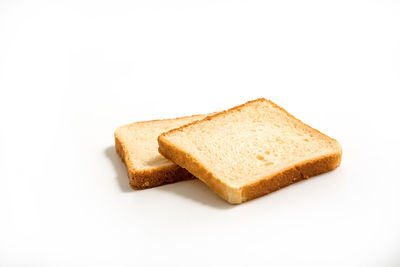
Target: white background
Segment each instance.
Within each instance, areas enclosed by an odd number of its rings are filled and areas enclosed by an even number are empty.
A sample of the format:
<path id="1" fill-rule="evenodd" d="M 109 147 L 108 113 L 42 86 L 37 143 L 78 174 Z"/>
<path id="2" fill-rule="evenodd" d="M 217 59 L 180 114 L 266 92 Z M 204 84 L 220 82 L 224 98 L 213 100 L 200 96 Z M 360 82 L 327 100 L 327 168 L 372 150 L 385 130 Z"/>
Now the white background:
<path id="1" fill-rule="evenodd" d="M 400 1 L 260 1 L 252 0 L 90 1 L 2 1 L 0 5 L 0 266 L 350 266 L 400 267 L 400 245 L 399 98 L 397 93 L 400 88 Z M 199 181 L 189 181 L 136 192 L 129 188 L 126 170 L 114 151 L 113 131 L 117 126 L 135 121 L 175 117 L 222 110 L 259 97 L 271 99 L 305 122 L 338 140 L 343 146 L 343 162 L 337 170 L 297 184 L 253 201 L 237 206 L 228 205 Z"/>

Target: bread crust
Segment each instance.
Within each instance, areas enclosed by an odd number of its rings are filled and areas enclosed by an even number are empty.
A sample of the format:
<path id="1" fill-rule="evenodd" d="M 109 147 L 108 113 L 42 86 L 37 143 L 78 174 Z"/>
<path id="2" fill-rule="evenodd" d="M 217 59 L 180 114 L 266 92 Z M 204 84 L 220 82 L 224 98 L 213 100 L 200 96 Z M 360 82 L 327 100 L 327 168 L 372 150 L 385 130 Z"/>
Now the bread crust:
<path id="1" fill-rule="evenodd" d="M 181 131 L 183 129 L 191 126 L 192 125 L 199 123 L 200 121 L 209 120 L 213 118 L 227 113 L 231 111 L 238 110 L 239 110 L 243 107 L 255 102 L 261 102 L 265 101 L 269 103 L 275 107 L 279 109 L 288 115 L 288 116 L 297 121 L 306 127 L 336 142 L 338 141 L 326 135 L 314 128 L 306 124 L 297 118 L 295 117 L 284 109 L 270 100 L 268 100 L 264 98 L 259 98 L 254 100 L 245 103 L 241 105 L 219 112 L 212 113 L 204 118 L 199 120 L 194 121 L 190 123 L 186 124 L 174 129 L 165 132 L 161 134 L 158 138 L 159 139 L 161 137 L 177 131 Z"/>
<path id="2" fill-rule="evenodd" d="M 234 203 L 229 200 L 233 197 L 229 197 L 229 193 L 224 183 L 216 177 L 205 167 L 198 161 L 189 154 L 175 146 L 160 136 L 159 141 L 159 152 L 164 156 L 174 162 L 178 165 L 190 171 L 194 176 L 198 178 L 204 182 L 215 192 L 220 196 L 228 201 Z"/>
<path id="3" fill-rule="evenodd" d="M 305 161 L 274 174 L 265 177 L 250 184 L 237 188 L 230 187 L 218 178 L 197 160 L 188 153 L 182 150 L 168 141 L 165 137 L 169 134 L 183 129 L 200 122 L 199 120 L 161 134 L 158 139 L 159 145 L 159 151 L 163 156 L 189 171 L 195 176 L 204 182 L 215 192 L 224 199 L 233 204 L 238 204 L 267 194 L 297 182 L 325 172 L 331 171 L 340 165 L 342 153 L 342 149 L 336 153 L 323 156 Z M 204 118 L 203 120 L 208 120 L 234 110 L 240 109 L 244 106 L 257 101 L 267 101 L 284 112 L 292 118 L 313 130 L 340 144 L 336 140 L 331 138 L 302 122 L 293 116 L 285 110 L 271 101 L 260 98 L 235 107 Z"/>
<path id="4" fill-rule="evenodd" d="M 195 177 L 190 173 L 186 170 L 182 168 L 177 165 L 173 164 L 166 166 L 158 167 L 147 170 L 139 170 L 135 169 L 131 162 L 129 158 L 130 156 L 126 147 L 123 141 L 119 139 L 115 131 L 114 135 L 115 139 L 115 145 L 116 151 L 125 165 L 128 171 L 129 183 L 132 188 L 137 190 L 150 188 L 165 184 L 172 183 L 185 180 L 194 179 Z M 137 123 L 142 123 L 160 121 L 162 120 L 151 120 L 153 121 L 134 122 Z M 198 115 L 182 117 L 180 118 L 186 118 L 193 117 Z M 173 119 L 166 119 L 169 120 L 175 120 Z"/>
<path id="5" fill-rule="evenodd" d="M 117 128 L 117 129 L 123 127 L 135 124 L 139 124 L 155 122 L 166 121 L 172 121 L 180 119 L 184 119 L 191 118 L 199 116 L 204 116 L 207 114 L 193 114 L 195 115 L 191 115 L 174 118 L 164 119 L 157 119 L 145 121 L 139 121 L 123 125 Z M 211 112 L 213 113 L 209 113 L 209 115 L 213 115 L 219 113 L 217 112 Z"/>
<path id="6" fill-rule="evenodd" d="M 241 200 L 242 202 L 250 200 L 270 193 L 292 184 L 312 177 L 332 170 L 336 168 L 340 165 L 341 159 L 341 154 L 332 154 L 313 159 L 302 163 L 287 169 L 268 177 L 266 177 L 251 184 L 245 186 L 241 188 Z"/>

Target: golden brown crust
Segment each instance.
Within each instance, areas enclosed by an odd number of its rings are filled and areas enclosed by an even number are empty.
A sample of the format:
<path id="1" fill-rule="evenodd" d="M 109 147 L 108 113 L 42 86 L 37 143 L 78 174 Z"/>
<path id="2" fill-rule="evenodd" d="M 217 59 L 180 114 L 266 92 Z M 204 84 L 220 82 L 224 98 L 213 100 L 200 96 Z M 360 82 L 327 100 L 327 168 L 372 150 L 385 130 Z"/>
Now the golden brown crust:
<path id="1" fill-rule="evenodd" d="M 226 189 L 225 184 L 217 178 L 209 171 L 199 162 L 189 154 L 181 150 L 177 147 L 173 145 L 166 140 L 165 141 L 162 137 L 158 139 L 159 141 L 159 152 L 164 156 L 177 164 L 182 167 L 188 170 L 196 177 L 197 177 L 204 182 L 215 192 L 223 198 L 228 200 L 228 193 Z"/>
<path id="2" fill-rule="evenodd" d="M 337 153 L 317 158 L 304 162 L 275 174 L 266 177 L 251 184 L 243 186 L 239 189 L 234 189 L 230 188 L 224 183 L 216 177 L 203 165 L 189 154 L 170 143 L 165 136 L 176 131 L 179 131 L 192 125 L 199 123 L 204 120 L 209 120 L 214 117 L 219 116 L 233 110 L 237 110 L 248 104 L 259 101 L 267 101 L 284 112 L 292 118 L 313 130 L 323 135 L 336 142 L 337 141 L 321 133 L 315 129 L 305 124 L 271 101 L 260 98 L 218 113 L 207 117 L 202 120 L 193 122 L 161 134 L 158 138 L 160 154 L 184 168 L 204 182 L 215 192 L 220 196 L 232 204 L 236 204 L 259 197 L 294 183 L 308 178 L 334 169 L 340 165 L 342 152 L 341 150 Z"/>
<path id="3" fill-rule="evenodd" d="M 159 152 L 167 158 L 176 163 L 180 166 L 188 170 L 196 177 L 197 177 L 204 182 L 215 192 L 224 199 L 233 204 L 237 204 L 265 195 L 294 183 L 332 170 L 339 166 L 341 161 L 341 153 L 333 154 L 311 160 L 297 165 L 270 176 L 268 176 L 251 184 L 242 187 L 239 191 L 231 190 L 220 180 L 209 171 L 198 161 L 189 154 L 181 150 L 164 139 L 159 139 Z"/>
<path id="4" fill-rule="evenodd" d="M 121 159 L 126 165 L 130 182 L 130 186 L 134 189 L 143 189 L 150 188 L 161 185 L 195 178 L 187 171 L 176 165 L 172 165 L 156 168 L 149 170 L 138 170 L 133 167 L 129 158 L 129 154 L 123 143 L 119 139 L 115 134 L 115 146 L 117 154 L 119 155 Z"/>
<path id="5" fill-rule="evenodd" d="M 115 146 L 117 154 L 120 156 L 127 168 L 128 174 L 130 181 L 130 186 L 134 189 L 145 189 L 155 187 L 164 184 L 172 183 L 176 182 L 191 179 L 196 178 L 186 170 L 174 164 L 172 165 L 149 169 L 150 170 L 139 170 L 135 169 L 130 160 L 128 150 L 125 146 L 123 141 L 118 138 L 117 132 L 119 128 L 128 126 L 136 124 L 140 124 L 157 122 L 164 121 L 173 121 L 179 119 L 185 119 L 197 117 L 204 116 L 204 114 L 198 114 L 194 115 L 186 116 L 176 118 L 164 119 L 159 119 L 147 121 L 143 121 L 135 122 L 118 127 L 114 134 L 115 138 Z M 209 114 L 215 114 L 215 112 Z"/>
<path id="6" fill-rule="evenodd" d="M 212 113 L 206 117 L 200 120 L 193 121 L 193 122 L 183 125 L 182 126 L 165 132 L 160 135 L 159 137 L 164 136 L 177 131 L 181 131 L 183 129 L 191 126 L 192 125 L 197 124 L 203 121 L 212 119 L 213 118 L 227 113 L 235 110 L 239 110 L 243 107 L 255 102 L 264 102 L 262 101 L 268 102 L 274 106 L 275 107 L 282 111 L 290 117 L 308 128 L 332 140 L 337 142 L 338 141 L 326 135 L 306 124 L 300 120 L 295 117 L 284 109 L 270 100 L 268 100 L 264 98 L 259 98 L 254 100 L 245 103 L 241 105 L 219 112 Z"/>
<path id="7" fill-rule="evenodd" d="M 165 132 L 160 135 L 159 138 L 163 136 L 167 135 L 176 131 L 180 131 L 185 128 L 189 127 L 202 121 L 209 120 L 222 114 L 224 114 L 233 110 L 238 110 L 244 106 L 245 106 L 251 103 L 261 101 L 268 101 L 277 106 L 276 104 L 272 103 L 272 101 L 267 100 L 264 98 L 260 98 L 255 100 L 249 101 L 241 105 L 237 106 L 234 107 L 224 111 L 211 113 L 211 114 L 200 120 L 194 121 L 190 123 L 183 125 L 182 126 Z"/>
<path id="8" fill-rule="evenodd" d="M 115 146 L 117 153 L 121 158 L 127 168 L 128 174 L 130 181 L 130 186 L 134 189 L 145 189 L 155 187 L 164 184 L 172 183 L 176 182 L 190 179 L 194 179 L 193 175 L 184 169 L 174 164 L 151 169 L 147 170 L 139 170 L 135 169 L 130 160 L 128 150 L 125 146 L 123 141 L 119 139 L 117 133 L 118 128 L 114 133 L 115 139 Z M 155 122 L 164 121 L 172 121 L 178 119 L 184 119 L 191 118 L 199 116 L 203 116 L 203 114 L 199 114 L 195 115 L 187 116 L 177 118 L 165 119 L 159 119 L 147 121 L 141 121 L 128 124 L 119 127 L 119 128 L 129 126 L 135 124 L 151 123 Z"/>
<path id="9" fill-rule="evenodd" d="M 297 182 L 332 170 L 339 166 L 341 161 L 341 154 L 332 154 L 305 162 L 283 171 L 274 175 L 255 182 L 249 185 L 242 187 L 242 191 L 241 196 L 242 202 L 250 200 L 270 193 Z"/>

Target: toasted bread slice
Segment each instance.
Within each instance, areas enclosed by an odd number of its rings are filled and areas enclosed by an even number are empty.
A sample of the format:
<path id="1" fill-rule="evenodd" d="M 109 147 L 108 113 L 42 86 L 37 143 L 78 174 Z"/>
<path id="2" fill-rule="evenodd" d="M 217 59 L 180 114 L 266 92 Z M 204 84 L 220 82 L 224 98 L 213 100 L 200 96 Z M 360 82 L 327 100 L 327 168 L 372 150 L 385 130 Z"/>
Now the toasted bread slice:
<path id="1" fill-rule="evenodd" d="M 301 180 L 335 169 L 341 162 L 342 149 L 338 142 L 305 124 L 274 103 L 264 99 L 258 99 L 244 104 L 162 134 L 158 137 L 159 147 L 159 152 L 167 158 L 184 168 L 204 182 L 221 197 L 231 203 L 240 203 L 264 195 Z"/>
<path id="2" fill-rule="evenodd" d="M 158 149 L 157 137 L 164 132 L 203 118 L 207 115 L 193 115 L 195 116 L 172 119 L 148 121 L 144 122 L 137 122 L 117 128 L 114 133 L 116 150 L 119 155 L 127 167 L 131 187 L 135 189 L 142 189 L 149 188 L 164 184 L 194 178 L 191 174 L 159 154 Z"/>

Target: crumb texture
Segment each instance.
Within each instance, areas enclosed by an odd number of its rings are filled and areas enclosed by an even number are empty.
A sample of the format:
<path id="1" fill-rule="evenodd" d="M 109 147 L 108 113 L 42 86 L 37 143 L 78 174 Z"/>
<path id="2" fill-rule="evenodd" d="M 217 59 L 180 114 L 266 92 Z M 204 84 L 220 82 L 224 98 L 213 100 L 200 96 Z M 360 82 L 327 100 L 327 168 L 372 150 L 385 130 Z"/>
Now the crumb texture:
<path id="1" fill-rule="evenodd" d="M 213 178 L 222 182 L 223 186 L 229 187 L 229 191 L 236 190 L 238 195 L 241 188 L 261 180 L 266 179 L 291 167 L 295 167 L 311 160 L 341 154 L 341 148 L 338 142 L 301 122 L 275 104 L 264 99 L 260 99 L 246 104 L 178 129 L 170 131 L 160 137 L 160 147 L 166 144 L 173 153 L 166 156 L 174 158 L 172 154 L 185 153 L 204 169 L 211 173 Z M 182 166 L 191 171 L 192 166 L 189 161 L 188 166 Z"/>
<path id="2" fill-rule="evenodd" d="M 175 119 L 159 120 L 143 122 L 137 122 L 117 128 L 114 134 L 116 142 L 116 150 L 127 166 L 131 186 L 136 189 L 153 187 L 164 183 L 178 181 L 192 177 L 187 171 L 182 169 L 171 161 L 159 154 L 158 149 L 157 137 L 162 133 L 191 122 L 204 118 L 207 115 L 196 115 L 189 117 L 184 117 Z"/>
<path id="3" fill-rule="evenodd" d="M 171 161 L 159 154 L 158 149 L 157 137 L 162 133 L 202 118 L 205 116 L 203 115 L 196 115 L 196 116 L 173 119 L 153 121 L 132 123 L 121 127 L 116 130 L 115 134 L 123 143 L 131 163 L 136 170 L 144 170 L 161 167 L 161 166 L 174 165 Z"/>

